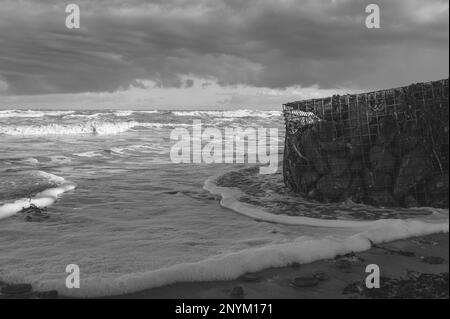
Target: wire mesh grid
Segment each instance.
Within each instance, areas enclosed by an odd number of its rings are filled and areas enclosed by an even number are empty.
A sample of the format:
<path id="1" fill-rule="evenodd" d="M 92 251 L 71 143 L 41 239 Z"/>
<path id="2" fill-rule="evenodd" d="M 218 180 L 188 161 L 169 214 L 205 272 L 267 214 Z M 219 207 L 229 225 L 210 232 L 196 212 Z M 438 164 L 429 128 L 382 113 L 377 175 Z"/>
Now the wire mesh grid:
<path id="1" fill-rule="evenodd" d="M 438 81 L 415 84 L 405 87 L 353 95 L 337 95 L 327 98 L 306 100 L 283 105 L 286 128 L 286 133 L 283 169 L 285 184 L 294 191 L 315 200 L 329 202 L 350 200 L 377 206 L 397 206 L 410 207 L 419 206 L 448 207 L 449 128 L 448 99 L 448 79 Z"/>

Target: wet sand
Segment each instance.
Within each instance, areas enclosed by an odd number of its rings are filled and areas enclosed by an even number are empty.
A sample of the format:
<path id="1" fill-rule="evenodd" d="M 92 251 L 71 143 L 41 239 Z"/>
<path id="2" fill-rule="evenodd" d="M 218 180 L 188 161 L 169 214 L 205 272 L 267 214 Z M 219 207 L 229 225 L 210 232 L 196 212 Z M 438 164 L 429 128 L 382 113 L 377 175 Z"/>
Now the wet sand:
<path id="1" fill-rule="evenodd" d="M 227 299 L 240 298 L 285 299 L 366 298 L 368 297 L 357 293 L 344 293 L 352 283 L 363 282 L 369 274 L 365 272 L 367 264 L 375 264 L 379 266 L 381 278 L 381 288 L 383 288 L 383 277 L 396 278 L 406 278 L 409 273 L 414 272 L 418 274 L 440 274 L 449 272 L 449 233 L 407 239 L 378 245 L 365 252 L 343 256 L 330 260 L 325 260 L 303 265 L 293 265 L 289 267 L 270 269 L 244 276 L 236 280 L 211 282 L 191 283 L 180 283 L 132 294 L 114 297 L 118 298 L 146 298 L 150 299 L 177 298 L 184 299 L 223 298 Z M 300 277 L 304 278 L 299 281 L 301 285 L 313 285 L 308 287 L 296 287 L 293 283 L 294 279 Z M 320 279 L 320 281 L 308 280 L 315 277 Z M 240 287 L 242 287 L 243 295 L 239 295 Z M 448 299 L 448 280 L 446 294 Z"/>
<path id="2" fill-rule="evenodd" d="M 288 267 L 268 269 L 257 273 L 244 275 L 236 280 L 226 281 L 181 283 L 152 289 L 136 293 L 111 297 L 109 298 L 124 299 L 136 298 L 141 299 L 321 299 L 362 298 L 387 298 L 392 291 L 392 286 L 396 286 L 395 290 L 395 298 L 448 298 L 449 248 L 449 234 L 445 233 L 413 238 L 377 245 L 364 252 L 339 256 L 333 259 L 319 261 L 304 265 L 295 264 Z M 369 275 L 365 268 L 370 264 L 379 265 L 381 289 L 371 289 L 368 294 L 364 287 L 365 278 Z M 0 294 L 0 299 L 18 298 L 35 299 L 57 298 L 57 292 L 33 292 L 30 284 L 29 290 L 23 293 L 9 296 Z M 408 278 L 419 278 L 425 280 L 413 281 Z M 7 284 L 0 281 L 0 288 Z M 398 281 L 402 279 L 408 279 L 409 281 Z"/>

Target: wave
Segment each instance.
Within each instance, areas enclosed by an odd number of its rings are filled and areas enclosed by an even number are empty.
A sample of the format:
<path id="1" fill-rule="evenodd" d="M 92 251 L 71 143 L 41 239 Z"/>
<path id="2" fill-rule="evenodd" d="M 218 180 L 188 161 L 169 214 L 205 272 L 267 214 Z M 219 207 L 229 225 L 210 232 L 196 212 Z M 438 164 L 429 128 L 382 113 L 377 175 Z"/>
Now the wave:
<path id="1" fill-rule="evenodd" d="M 211 257 L 197 262 L 176 264 L 172 266 L 151 271 L 115 276 L 102 276 L 82 277 L 81 282 L 81 289 L 67 289 L 64 285 L 64 280 L 59 279 L 34 284 L 38 290 L 57 289 L 62 295 L 76 297 L 100 297 L 127 294 L 181 282 L 198 282 L 228 280 L 233 280 L 245 274 L 259 271 L 270 268 L 287 266 L 294 263 L 305 264 L 320 260 L 329 259 L 352 252 L 361 252 L 370 249 L 372 245 L 411 237 L 427 235 L 434 233 L 448 232 L 448 225 L 424 223 L 417 221 L 407 221 L 399 220 L 395 221 L 379 220 L 369 229 L 348 237 L 329 236 L 319 239 L 304 236 L 285 243 L 270 244 L 263 247 L 252 248 Z"/>
<path id="2" fill-rule="evenodd" d="M 60 195 L 76 188 L 76 184 L 70 182 L 59 176 L 48 173 L 47 172 L 39 171 L 38 174 L 42 177 L 46 179 L 50 182 L 55 184 L 55 186 L 44 190 L 38 193 L 31 198 L 23 198 L 10 203 L 7 203 L 0 205 L 0 220 L 14 215 L 19 212 L 30 207 L 31 205 L 35 205 L 36 207 L 43 208 L 53 205 L 57 200 Z"/>
<path id="3" fill-rule="evenodd" d="M 157 123 L 152 123 L 148 122 L 144 123 L 133 121 L 112 122 L 106 121 L 95 120 L 80 123 L 62 124 L 25 125 L 10 125 L 0 126 L 0 134 L 15 136 L 26 136 L 49 135 L 65 135 L 88 134 L 94 134 L 103 135 L 123 133 L 131 129 L 140 127 L 151 128 L 158 128 L 184 126 L 192 126 L 191 124 Z"/>
<path id="4" fill-rule="evenodd" d="M 77 114 L 73 113 L 71 114 L 66 115 L 62 118 L 67 119 L 73 119 L 71 118 L 78 119 L 84 119 L 82 118 L 89 119 L 94 119 L 98 118 L 103 115 L 107 115 L 110 113 L 99 113 L 87 114 L 79 113 Z"/>
<path id="5" fill-rule="evenodd" d="M 301 216 L 279 215 L 265 211 L 264 208 L 238 200 L 244 195 L 242 191 L 236 188 L 224 187 L 218 186 L 216 182 L 217 177 L 209 177 L 204 184 L 204 189 L 208 191 L 212 194 L 221 196 L 221 205 L 242 215 L 246 216 L 255 220 L 287 225 L 320 227 L 339 228 L 358 228 L 369 227 L 377 224 L 380 220 L 325 219 Z M 431 214 L 423 216 L 421 220 L 426 220 L 432 222 L 440 222 L 448 225 L 449 221 L 448 216 L 448 209 L 438 209 L 423 207 L 415 210 L 426 211 L 431 211 Z M 384 219 L 382 220 L 395 222 L 399 219 Z"/>
<path id="6" fill-rule="evenodd" d="M 373 221 L 364 225 L 358 224 L 352 232 L 341 232 L 341 235 L 325 236 L 321 238 L 315 238 L 303 236 L 282 242 L 271 243 L 261 247 L 252 248 L 211 256 L 195 262 L 183 263 L 176 264 L 157 269 L 140 271 L 131 273 L 99 272 L 95 271 L 90 274 L 86 269 L 82 277 L 80 289 L 66 289 L 64 278 L 52 275 L 47 277 L 39 276 L 29 280 L 36 290 L 58 290 L 61 295 L 72 297 L 99 297 L 121 295 L 182 282 L 198 282 L 228 280 L 236 279 L 246 273 L 251 273 L 274 267 L 284 267 L 294 263 L 305 264 L 320 260 L 327 259 L 352 252 L 360 252 L 370 249 L 372 245 L 417 236 L 449 231 L 448 218 L 438 218 L 430 221 L 418 220 L 383 220 Z M 205 182 L 205 187 L 211 189 L 212 178 Z"/>
<path id="7" fill-rule="evenodd" d="M 161 112 L 158 110 L 153 110 L 145 111 L 142 110 L 138 111 L 134 111 L 134 113 L 150 114 L 153 114 Z"/>
<path id="8" fill-rule="evenodd" d="M 118 117 L 127 117 L 133 114 L 135 112 L 131 110 L 123 110 L 121 111 L 115 111 L 113 114 Z"/>
<path id="9" fill-rule="evenodd" d="M 62 135 L 85 134 L 115 134 L 125 132 L 132 128 L 140 125 L 140 123 L 132 121 L 128 122 L 113 122 L 93 121 L 89 121 L 84 123 L 66 124 L 29 125 L 9 125 L 0 127 L 0 134 L 16 136 L 39 135 Z"/>
<path id="10" fill-rule="evenodd" d="M 176 116 L 204 117 L 228 118 L 234 118 L 255 117 L 268 118 L 281 116 L 281 111 L 267 111 L 249 110 L 243 109 L 245 110 L 223 111 L 172 111 L 172 114 Z"/>
<path id="11" fill-rule="evenodd" d="M 0 118 L 33 118 L 49 116 L 55 117 L 60 116 L 67 115 L 75 113 L 75 111 L 39 111 L 29 110 L 25 111 L 21 110 L 2 110 L 4 111 L 0 111 Z"/>

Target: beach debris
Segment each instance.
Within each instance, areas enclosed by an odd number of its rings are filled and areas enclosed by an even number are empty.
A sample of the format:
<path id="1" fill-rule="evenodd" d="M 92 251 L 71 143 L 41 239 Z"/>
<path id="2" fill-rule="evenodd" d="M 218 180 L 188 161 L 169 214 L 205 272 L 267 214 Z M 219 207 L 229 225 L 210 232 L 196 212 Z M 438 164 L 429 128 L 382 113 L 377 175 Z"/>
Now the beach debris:
<path id="1" fill-rule="evenodd" d="M 212 195 L 209 193 L 205 191 L 206 192 L 187 191 L 181 191 L 177 193 L 179 193 L 196 200 L 203 201 L 214 201 L 219 199 L 221 199 L 216 196 Z"/>
<path id="2" fill-rule="evenodd" d="M 28 208 L 24 208 L 21 212 L 21 216 L 22 215 L 24 220 L 28 222 L 41 222 L 46 220 L 50 218 L 49 214 L 48 214 L 46 209 L 37 207 L 33 204 L 31 204 Z"/>
<path id="3" fill-rule="evenodd" d="M 320 281 L 327 281 L 331 278 L 330 277 L 327 273 L 319 271 L 317 271 L 312 274 L 313 277 Z"/>
<path id="4" fill-rule="evenodd" d="M 355 282 L 348 285 L 344 288 L 342 293 L 345 295 L 350 294 L 356 294 L 363 297 L 377 299 L 448 299 L 449 295 L 449 273 L 431 274 L 412 272 L 408 272 L 406 278 L 398 278 L 380 277 L 380 288 L 367 289 L 364 282 Z"/>
<path id="5" fill-rule="evenodd" d="M 305 277 L 297 277 L 292 280 L 291 283 L 292 286 L 297 287 L 303 288 L 306 287 L 313 287 L 317 285 L 318 285 L 319 281 L 320 280 L 312 276 L 310 277 L 303 276 Z"/>
<path id="6" fill-rule="evenodd" d="M 333 262 L 335 267 L 345 272 L 350 272 L 352 268 L 353 265 L 359 263 L 364 262 L 364 259 L 358 256 L 353 252 L 343 255 L 338 255 L 331 261 Z"/>
<path id="7" fill-rule="evenodd" d="M 9 284 L 11 285 L 7 285 L 1 288 L 0 292 L 4 295 L 21 295 L 30 293 L 32 290 L 32 285 L 28 284 Z"/>
<path id="8" fill-rule="evenodd" d="M 407 251 L 399 249 L 389 247 L 381 246 L 374 244 L 372 244 L 372 247 L 375 248 L 383 250 L 387 253 L 390 254 L 395 254 L 407 257 L 414 257 L 415 255 L 415 253 L 410 251 Z"/>
<path id="9" fill-rule="evenodd" d="M 435 265 L 443 264 L 445 261 L 445 259 L 441 257 L 431 256 L 425 256 L 427 257 L 422 256 L 421 259 L 424 263 Z"/>
<path id="10" fill-rule="evenodd" d="M 230 296 L 233 298 L 238 299 L 242 299 L 244 296 L 244 288 L 241 286 L 237 286 L 233 287 L 230 293 Z"/>

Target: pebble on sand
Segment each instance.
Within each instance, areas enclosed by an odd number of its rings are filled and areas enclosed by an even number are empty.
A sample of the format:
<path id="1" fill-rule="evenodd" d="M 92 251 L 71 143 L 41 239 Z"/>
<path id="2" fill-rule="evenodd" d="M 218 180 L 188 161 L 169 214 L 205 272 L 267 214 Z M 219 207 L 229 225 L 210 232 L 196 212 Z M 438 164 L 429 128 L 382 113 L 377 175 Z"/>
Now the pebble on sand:
<path id="1" fill-rule="evenodd" d="M 318 285 L 319 281 L 320 280 L 314 277 L 297 277 L 291 282 L 293 286 L 298 287 L 313 287 L 317 285 Z"/>
<path id="2" fill-rule="evenodd" d="M 15 295 L 26 294 L 32 291 L 32 286 L 29 284 L 16 284 L 12 285 L 8 285 L 1 288 L 1 294 L 8 295 Z"/>

